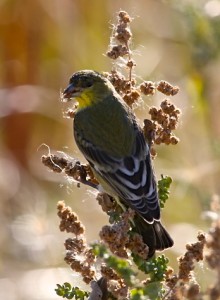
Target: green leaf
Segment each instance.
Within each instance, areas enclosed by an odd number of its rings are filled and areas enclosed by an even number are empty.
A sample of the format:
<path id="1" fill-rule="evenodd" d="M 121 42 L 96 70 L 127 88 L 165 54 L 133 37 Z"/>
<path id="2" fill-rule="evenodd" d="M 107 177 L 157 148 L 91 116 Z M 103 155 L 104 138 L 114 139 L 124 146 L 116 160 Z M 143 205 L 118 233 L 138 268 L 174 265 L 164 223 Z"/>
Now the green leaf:
<path id="1" fill-rule="evenodd" d="M 133 281 L 134 277 L 137 274 L 131 268 L 128 262 L 124 259 L 122 259 L 112 255 L 109 255 L 105 260 L 106 264 L 110 267 L 114 269 L 118 275 L 122 277 L 129 286 L 132 286 Z"/>
<path id="2" fill-rule="evenodd" d="M 151 282 L 147 284 L 144 288 L 144 295 L 146 295 L 150 298 L 148 299 L 155 300 L 160 300 L 162 297 L 165 291 L 163 290 L 162 285 L 160 282 Z"/>
<path id="3" fill-rule="evenodd" d="M 118 275 L 124 279 L 126 283 L 130 286 L 132 286 L 132 281 L 133 283 L 134 276 L 136 276 L 136 272 L 134 272 L 130 266 L 130 265 L 127 260 L 120 258 L 114 255 L 111 255 L 107 250 L 106 246 L 102 244 L 93 244 L 92 246 L 94 254 L 98 257 L 102 258 L 107 265 L 115 270 Z"/>
<path id="4" fill-rule="evenodd" d="M 148 274 L 151 282 L 159 281 L 159 282 L 164 280 L 165 275 L 169 261 L 164 255 L 159 256 L 159 257 L 148 260 L 147 261 L 141 258 L 137 255 L 132 254 L 134 261 L 138 268 L 140 270 L 146 274 Z"/>
<path id="5" fill-rule="evenodd" d="M 102 244 L 95 243 L 91 245 L 91 246 L 93 250 L 94 255 L 98 257 L 102 258 L 108 253 L 107 250 L 106 246 Z"/>
<path id="6" fill-rule="evenodd" d="M 57 289 L 55 289 L 57 295 L 63 298 L 69 299 L 82 300 L 83 300 L 89 296 L 89 293 L 85 291 L 80 290 L 80 288 L 78 287 L 72 287 L 70 283 L 66 282 L 63 285 L 57 284 Z"/>
<path id="7" fill-rule="evenodd" d="M 169 197 L 170 192 L 169 191 L 170 186 L 172 182 L 172 178 L 168 176 L 165 176 L 161 175 L 161 179 L 158 182 L 158 194 L 160 202 L 160 207 L 163 208 L 166 202 Z"/>
<path id="8" fill-rule="evenodd" d="M 134 300 L 160 300 L 164 294 L 165 292 L 160 282 L 148 282 L 147 284 L 142 287 L 138 287 L 134 289 L 131 290 L 130 294 L 131 298 L 129 299 Z"/>

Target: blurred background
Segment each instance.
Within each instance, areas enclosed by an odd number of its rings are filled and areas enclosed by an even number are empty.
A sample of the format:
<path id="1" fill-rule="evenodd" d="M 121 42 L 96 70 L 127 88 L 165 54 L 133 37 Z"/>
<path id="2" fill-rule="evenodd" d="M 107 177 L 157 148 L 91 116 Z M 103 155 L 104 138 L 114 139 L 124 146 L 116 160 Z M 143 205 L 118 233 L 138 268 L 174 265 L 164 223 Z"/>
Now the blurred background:
<path id="1" fill-rule="evenodd" d="M 134 58 L 137 64 L 136 73 L 142 79 L 155 81 L 166 80 L 180 87 L 180 93 L 172 99 L 176 106 L 180 107 L 182 111 L 181 122 L 176 134 L 182 141 L 176 146 L 159 146 L 155 166 L 157 175 L 163 174 L 173 176 L 173 182 L 170 198 L 163 213 L 163 221 L 176 242 L 172 250 L 166 252 L 174 269 L 176 265 L 176 257 L 183 253 L 187 242 L 196 241 L 197 230 L 208 230 L 211 222 L 202 218 L 202 213 L 208 210 L 213 195 L 220 193 L 219 179 L 220 173 L 220 84 L 219 80 L 220 62 L 220 0 L 169 1 L 157 0 L 122 1 L 50 0 L 0 0 L 0 121 L 0 252 L 0 299 L 8 300 L 39 299 L 57 299 L 54 290 L 57 283 L 68 281 L 77 286 L 79 278 L 63 263 L 65 234 L 59 232 L 59 222 L 56 212 L 56 204 L 58 200 L 65 200 L 79 216 L 86 228 L 86 235 L 89 242 L 98 238 L 98 233 L 102 225 L 106 224 L 107 219 L 95 200 L 94 192 L 86 187 L 77 188 L 76 184 L 68 181 L 64 176 L 52 173 L 41 164 L 41 156 L 49 151 L 44 144 L 48 145 L 51 151 L 63 151 L 84 161 L 76 148 L 72 135 L 72 120 L 63 118 L 64 106 L 59 102 L 60 92 L 67 85 L 70 74 L 81 69 L 93 69 L 99 71 L 110 71 L 112 62 L 104 55 L 108 47 L 112 26 L 120 9 L 125 10 L 134 18 L 132 23 Z M 159 104 L 163 96 L 159 94 L 151 98 L 144 99 L 146 107 Z M 212 279 L 204 266 L 200 279 L 205 289 L 205 282 Z M 147 111 L 139 109 L 135 112 L 141 121 L 148 116 Z"/>

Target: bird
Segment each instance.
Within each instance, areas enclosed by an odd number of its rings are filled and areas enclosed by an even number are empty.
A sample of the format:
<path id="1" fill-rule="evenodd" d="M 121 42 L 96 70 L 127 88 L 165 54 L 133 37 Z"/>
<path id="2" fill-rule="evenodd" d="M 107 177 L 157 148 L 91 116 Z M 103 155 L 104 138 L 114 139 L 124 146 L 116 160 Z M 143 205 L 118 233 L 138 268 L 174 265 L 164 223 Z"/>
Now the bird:
<path id="1" fill-rule="evenodd" d="M 96 177 L 106 192 L 120 201 L 125 207 L 129 207 L 134 210 L 136 216 L 134 220 L 137 232 L 142 236 L 144 242 L 149 248 L 148 259 L 154 256 L 156 250 L 162 251 L 173 246 L 173 241 L 169 234 L 162 224 L 160 217 L 160 207 L 157 188 L 157 184 L 151 157 L 150 152 L 150 147 L 145 140 L 143 132 L 132 109 L 127 105 L 115 89 L 111 82 L 105 76 L 98 72 L 91 70 L 81 70 L 73 74 L 69 80 L 69 84 L 62 94 L 63 99 L 68 101 L 74 99 L 79 103 L 74 118 L 74 138 L 79 149 L 91 167 Z"/>

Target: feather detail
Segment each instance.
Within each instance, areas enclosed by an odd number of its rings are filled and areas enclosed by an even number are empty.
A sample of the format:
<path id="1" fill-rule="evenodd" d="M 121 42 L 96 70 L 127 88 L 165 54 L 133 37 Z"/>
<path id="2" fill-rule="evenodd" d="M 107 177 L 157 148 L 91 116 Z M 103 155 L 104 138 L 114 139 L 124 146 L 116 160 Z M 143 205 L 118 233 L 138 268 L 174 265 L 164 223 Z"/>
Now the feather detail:
<path id="1" fill-rule="evenodd" d="M 143 133 L 137 124 L 135 119 L 131 119 L 132 127 L 130 125 L 130 130 L 132 130 L 131 135 L 134 134 L 135 138 L 131 152 L 129 156 L 116 157 L 103 150 L 99 145 L 93 145 L 91 141 L 86 140 L 77 130 L 75 125 L 75 139 L 80 150 L 99 175 L 106 183 L 114 193 L 117 196 L 129 206 L 131 207 L 149 223 L 153 223 L 155 220 L 159 221 L 160 217 L 160 211 L 158 199 L 156 183 L 150 157 L 149 148 L 144 139 Z"/>

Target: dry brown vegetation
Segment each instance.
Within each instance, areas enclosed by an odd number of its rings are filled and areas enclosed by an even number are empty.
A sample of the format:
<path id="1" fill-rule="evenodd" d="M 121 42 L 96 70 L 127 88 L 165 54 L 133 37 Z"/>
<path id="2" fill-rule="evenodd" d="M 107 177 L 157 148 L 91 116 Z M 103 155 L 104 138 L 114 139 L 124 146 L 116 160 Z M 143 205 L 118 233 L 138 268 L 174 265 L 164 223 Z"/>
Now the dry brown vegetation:
<path id="1" fill-rule="evenodd" d="M 141 90 L 127 95 L 130 101 L 146 93 L 148 104 L 143 103 L 147 112 L 151 105 L 159 108 L 161 101 L 168 98 L 175 99 L 175 105 L 181 108 L 182 113 L 181 120 L 175 134 L 182 140 L 176 147 L 162 145 L 155 148 L 158 154 L 155 162 L 157 175 L 165 173 L 173 177 L 172 199 L 167 203 L 163 214 L 163 218 L 175 240 L 173 251 L 167 252 L 174 269 L 174 274 L 179 274 L 176 258 L 184 254 L 187 243 L 196 241 L 196 233 L 201 229 L 207 233 L 204 267 L 201 272 L 198 266 L 195 271 L 198 283 L 201 288 L 199 295 L 206 290 L 213 299 L 217 299 L 219 292 L 219 246 L 217 237 L 219 236 L 219 213 L 211 208 L 207 215 L 212 217 L 211 221 L 203 220 L 200 213 L 209 210 L 212 194 L 219 194 L 219 136 L 220 132 L 219 115 L 219 97 L 220 91 L 218 75 L 219 69 L 219 24 L 218 1 L 156 1 L 152 0 L 128 1 L 83 1 L 79 0 L 51 1 L 11 1 L 7 0 L 0 3 L 1 66 L 0 73 L 1 150 L 0 161 L 0 224 L 1 228 L 0 245 L 0 299 L 46 299 L 54 297 L 53 288 L 57 282 L 74 280 L 71 271 L 63 260 L 63 234 L 58 233 L 58 220 L 55 211 L 57 201 L 62 199 L 76 211 L 86 228 L 86 236 L 88 243 L 92 240 L 97 239 L 99 230 L 107 221 L 99 206 L 94 204 L 94 197 L 86 194 L 84 184 L 79 190 L 74 182 L 60 171 L 64 167 L 64 172 L 69 171 L 66 164 L 70 157 L 57 153 L 52 149 L 64 151 L 78 158 L 72 135 L 72 122 L 63 118 L 61 110 L 67 111 L 59 103 L 59 95 L 72 72 L 81 69 L 110 70 L 109 60 L 102 56 L 108 43 L 109 22 L 120 8 L 126 10 L 132 15 L 133 57 L 137 65 L 129 61 L 128 67 L 139 75 L 136 79 Z M 48 148 L 41 146 L 44 142 L 50 146 L 52 155 L 64 157 L 62 166 L 56 166 L 56 170 L 62 174 L 47 171 L 39 162 L 41 155 L 47 156 Z M 76 177 L 84 180 L 87 167 L 83 161 L 76 165 Z M 162 78 L 172 83 L 174 89 L 167 87 L 165 95 L 158 91 L 157 86 Z M 135 111 L 140 120 L 149 119 L 138 106 Z M 188 287 L 184 292 L 193 295 L 198 289 L 196 283 L 192 288 Z M 127 47 L 114 48 L 115 54 L 127 52 Z M 167 275 L 171 283 L 177 279 L 171 272 Z M 171 96 L 179 85 L 181 90 L 175 97 Z M 111 200 L 107 200 L 105 210 L 111 206 Z M 92 184 L 98 183 L 88 174 Z M 73 118 L 73 109 L 68 115 Z M 146 131 L 146 137 L 153 138 Z M 88 206 L 92 211 L 87 214 Z M 166 84 L 162 81 L 162 88 Z"/>

